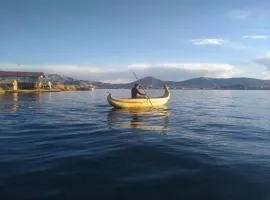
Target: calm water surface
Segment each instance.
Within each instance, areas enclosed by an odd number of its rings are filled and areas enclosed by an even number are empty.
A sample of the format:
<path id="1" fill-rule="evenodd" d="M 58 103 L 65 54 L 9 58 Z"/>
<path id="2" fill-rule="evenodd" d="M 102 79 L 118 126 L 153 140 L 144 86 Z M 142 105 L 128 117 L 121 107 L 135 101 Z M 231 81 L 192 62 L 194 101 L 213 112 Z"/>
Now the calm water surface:
<path id="1" fill-rule="evenodd" d="M 30 94 L 12 94 L 0 95 L 0 199 L 145 199 L 243 199 L 270 200 L 270 91 L 191 91 L 185 90 L 171 91 L 172 96 L 168 105 L 160 109 L 136 111 L 116 110 L 109 106 L 106 99 L 107 90 L 98 90 L 91 92 L 73 92 Z M 129 90 L 110 90 L 113 96 L 122 97 L 130 94 Z M 150 95 L 161 95 L 161 90 L 150 91 Z"/>

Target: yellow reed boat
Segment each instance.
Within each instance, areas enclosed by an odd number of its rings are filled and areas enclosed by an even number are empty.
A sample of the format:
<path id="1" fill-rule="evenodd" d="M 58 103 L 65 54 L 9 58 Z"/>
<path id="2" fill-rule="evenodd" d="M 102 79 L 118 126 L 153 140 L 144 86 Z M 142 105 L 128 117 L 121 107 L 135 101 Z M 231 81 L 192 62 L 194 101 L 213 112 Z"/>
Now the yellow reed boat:
<path id="1" fill-rule="evenodd" d="M 109 104 L 116 108 L 135 108 L 158 107 L 166 104 L 170 98 L 170 94 L 168 86 L 164 86 L 164 93 L 161 97 L 145 98 L 113 98 L 109 92 L 109 95 L 107 97 Z"/>

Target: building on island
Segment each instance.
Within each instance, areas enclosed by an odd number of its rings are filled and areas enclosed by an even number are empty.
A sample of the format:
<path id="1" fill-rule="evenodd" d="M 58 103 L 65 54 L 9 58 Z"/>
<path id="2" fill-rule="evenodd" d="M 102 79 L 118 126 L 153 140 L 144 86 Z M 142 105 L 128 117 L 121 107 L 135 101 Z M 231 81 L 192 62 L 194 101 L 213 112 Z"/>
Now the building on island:
<path id="1" fill-rule="evenodd" d="M 23 89 L 38 89 L 42 88 L 43 84 L 45 80 L 45 74 L 42 72 L 25 72 L 7 71 L 0 71 L 0 87 L 1 87 L 5 89 L 10 89 L 14 90 Z"/>

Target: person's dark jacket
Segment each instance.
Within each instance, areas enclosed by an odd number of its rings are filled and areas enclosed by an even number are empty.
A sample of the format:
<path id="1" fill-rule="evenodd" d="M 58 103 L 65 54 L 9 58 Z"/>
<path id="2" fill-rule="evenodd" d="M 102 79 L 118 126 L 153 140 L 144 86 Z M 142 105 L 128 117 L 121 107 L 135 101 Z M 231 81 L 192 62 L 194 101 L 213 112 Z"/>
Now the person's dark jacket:
<path id="1" fill-rule="evenodd" d="M 145 96 L 145 93 L 141 92 L 139 88 L 139 85 L 137 84 L 135 84 L 133 88 L 131 90 L 131 96 L 132 98 L 136 98 L 140 96 L 140 95 Z"/>

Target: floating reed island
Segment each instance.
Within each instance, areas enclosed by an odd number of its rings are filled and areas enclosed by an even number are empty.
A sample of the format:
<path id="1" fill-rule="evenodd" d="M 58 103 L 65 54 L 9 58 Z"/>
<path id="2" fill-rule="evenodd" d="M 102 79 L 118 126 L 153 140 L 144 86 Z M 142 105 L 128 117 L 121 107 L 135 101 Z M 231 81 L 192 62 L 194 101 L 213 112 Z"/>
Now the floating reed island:
<path id="1" fill-rule="evenodd" d="M 43 72 L 14 72 L 0 71 L 0 94 L 7 93 L 22 93 L 45 92 L 50 92 L 73 91 L 90 91 L 94 90 L 94 86 L 90 84 L 76 84 L 78 85 L 71 84 L 67 84 L 56 82 L 54 82 L 49 79 L 45 75 Z"/>
<path id="2" fill-rule="evenodd" d="M 92 91 L 95 89 L 93 88 L 83 87 L 75 85 L 66 85 L 60 84 L 62 85 L 55 85 L 50 88 L 43 87 L 43 88 L 24 89 L 18 89 L 6 88 L 4 89 L 0 87 L 0 94 L 9 93 L 27 93 L 44 92 L 55 92 L 72 91 Z"/>

